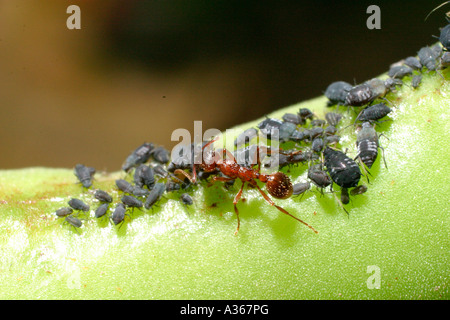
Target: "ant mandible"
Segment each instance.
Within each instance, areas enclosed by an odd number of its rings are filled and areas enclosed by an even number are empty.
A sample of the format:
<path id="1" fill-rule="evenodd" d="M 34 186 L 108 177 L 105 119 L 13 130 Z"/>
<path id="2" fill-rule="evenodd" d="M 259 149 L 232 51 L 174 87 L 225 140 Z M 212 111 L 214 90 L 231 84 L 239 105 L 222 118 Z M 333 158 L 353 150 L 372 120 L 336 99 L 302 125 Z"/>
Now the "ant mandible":
<path id="1" fill-rule="evenodd" d="M 287 199 L 292 195 L 293 191 L 292 184 L 288 176 L 281 172 L 277 172 L 270 174 L 266 174 L 260 173 L 260 167 L 259 152 L 257 152 L 257 162 L 258 168 L 256 169 L 245 167 L 238 164 L 233 154 L 225 148 L 217 150 L 212 150 L 207 153 L 200 164 L 194 164 L 192 170 L 192 176 L 180 169 L 175 170 L 174 174 L 181 174 L 186 177 L 195 185 L 197 177 L 197 168 L 205 172 L 215 172 L 219 171 L 226 177 L 220 176 L 212 176 L 212 182 L 219 181 L 229 181 L 239 179 L 243 182 L 240 189 L 236 195 L 233 202 L 234 208 L 237 218 L 237 227 L 235 235 L 238 233 L 240 226 L 239 212 L 237 204 L 241 198 L 244 187 L 246 183 L 257 188 L 263 197 L 271 206 L 275 206 L 278 210 L 288 215 L 307 226 L 316 233 L 319 232 L 305 222 L 291 214 L 281 207 L 275 204 L 265 192 L 258 186 L 257 181 L 258 180 L 266 184 L 267 191 L 274 197 L 280 199 Z M 215 138 L 202 147 L 202 151 L 213 143 L 219 139 Z M 223 154 L 227 156 L 224 160 Z"/>

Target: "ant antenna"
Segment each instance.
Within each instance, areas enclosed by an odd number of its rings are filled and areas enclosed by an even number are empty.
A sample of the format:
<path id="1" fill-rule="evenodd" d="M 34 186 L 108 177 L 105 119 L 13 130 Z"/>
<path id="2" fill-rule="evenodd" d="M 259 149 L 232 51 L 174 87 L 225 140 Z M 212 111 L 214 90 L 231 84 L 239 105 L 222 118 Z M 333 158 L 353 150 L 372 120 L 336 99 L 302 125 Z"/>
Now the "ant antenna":
<path id="1" fill-rule="evenodd" d="M 450 3 L 450 1 L 445 1 L 447 2 L 442 3 L 438 6 L 436 7 L 431 11 L 430 12 L 426 17 L 424 21 L 426 21 L 429 16 L 435 11 L 445 5 L 449 3 Z"/>

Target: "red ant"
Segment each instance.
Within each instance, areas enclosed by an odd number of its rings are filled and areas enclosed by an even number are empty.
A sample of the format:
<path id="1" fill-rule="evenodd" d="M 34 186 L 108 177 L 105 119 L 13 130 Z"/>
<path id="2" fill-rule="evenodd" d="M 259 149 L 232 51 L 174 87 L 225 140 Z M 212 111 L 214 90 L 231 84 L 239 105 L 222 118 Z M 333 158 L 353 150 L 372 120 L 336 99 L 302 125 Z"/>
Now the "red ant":
<path id="1" fill-rule="evenodd" d="M 219 171 L 227 177 L 217 176 L 212 177 L 212 181 L 229 181 L 239 179 L 243 182 L 239 191 L 236 195 L 233 202 L 238 224 L 235 234 L 238 233 L 240 226 L 239 212 L 237 206 L 237 204 L 241 198 L 244 187 L 246 183 L 257 188 L 263 197 L 271 206 L 275 206 L 278 210 L 288 215 L 307 226 L 316 233 L 319 233 L 313 227 L 288 212 L 274 203 L 264 191 L 258 186 L 257 181 L 258 180 L 266 184 L 267 191 L 274 197 L 280 199 L 287 199 L 293 194 L 293 186 L 288 176 L 281 172 L 277 172 L 272 174 L 264 174 L 260 173 L 259 151 L 257 154 L 257 160 L 258 168 L 256 169 L 246 167 L 239 165 L 231 152 L 224 148 L 221 150 L 212 150 L 207 153 L 205 162 L 205 157 L 202 158 L 202 163 L 193 165 L 192 176 L 180 169 L 175 170 L 175 172 L 183 175 L 188 178 L 191 182 L 195 184 L 197 177 L 196 169 L 198 168 L 206 172 L 215 172 Z M 218 140 L 218 137 L 203 146 L 202 151 L 211 144 Z M 228 157 L 223 158 L 224 152 Z"/>

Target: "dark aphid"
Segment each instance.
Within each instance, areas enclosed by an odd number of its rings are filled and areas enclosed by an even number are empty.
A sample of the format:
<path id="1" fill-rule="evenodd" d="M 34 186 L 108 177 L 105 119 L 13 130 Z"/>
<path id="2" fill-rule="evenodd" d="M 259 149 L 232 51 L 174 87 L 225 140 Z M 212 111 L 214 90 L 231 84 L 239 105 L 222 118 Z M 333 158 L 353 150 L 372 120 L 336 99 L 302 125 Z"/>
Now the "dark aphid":
<path id="1" fill-rule="evenodd" d="M 346 155 L 343 152 L 326 147 L 323 153 L 325 161 L 325 165 L 328 173 L 333 181 L 338 185 L 343 188 L 349 188 L 356 187 L 358 184 L 361 176 L 361 172 L 359 167 L 357 163 Z"/>
<path id="2" fill-rule="evenodd" d="M 377 158 L 379 145 L 378 136 L 375 130 L 372 125 L 368 122 L 364 122 L 362 125 L 362 129 L 358 132 L 356 144 L 358 153 L 356 158 L 360 158 L 363 163 L 370 169 Z"/>
<path id="3" fill-rule="evenodd" d="M 267 138 L 271 138 L 272 134 L 274 134 L 277 129 L 279 133 L 280 128 L 283 123 L 281 120 L 273 118 L 267 118 L 261 122 L 257 125 L 263 135 L 267 136 Z"/>
<path id="4" fill-rule="evenodd" d="M 359 195 L 364 193 L 368 190 L 367 186 L 363 185 L 359 185 L 361 186 L 358 186 L 354 188 L 350 191 L 350 193 L 352 196 Z"/>
<path id="5" fill-rule="evenodd" d="M 288 122 L 283 122 L 280 127 L 279 130 L 279 141 L 282 142 L 289 141 L 291 138 L 292 134 L 296 131 L 296 127 L 297 127 L 294 123 Z"/>
<path id="6" fill-rule="evenodd" d="M 251 128 L 247 129 L 237 136 L 237 137 L 234 142 L 235 147 L 236 146 L 240 146 L 240 145 L 249 143 L 250 141 L 258 135 L 258 130 L 255 128 Z M 179 168 L 182 169 L 184 168 Z"/>
<path id="7" fill-rule="evenodd" d="M 441 29 L 439 40 L 442 45 L 446 50 L 450 51 L 450 24 L 446 24 L 448 25 Z"/>
<path id="8" fill-rule="evenodd" d="M 154 146 L 152 143 L 148 143 L 146 142 L 137 148 L 128 156 L 123 165 L 121 169 L 127 172 L 132 168 L 138 166 L 138 165 L 146 162 L 150 159 Z"/>
<path id="9" fill-rule="evenodd" d="M 140 164 L 136 169 L 134 176 L 134 181 L 136 186 L 140 188 L 144 187 L 142 186 L 147 186 L 148 189 L 152 189 L 155 183 L 154 171 L 153 168 L 148 166 L 144 164 Z"/>
<path id="10" fill-rule="evenodd" d="M 288 160 L 290 164 L 302 163 L 308 161 L 313 161 L 318 159 L 318 156 L 311 151 L 303 151 L 305 152 L 294 153 L 289 156 Z"/>
<path id="11" fill-rule="evenodd" d="M 310 129 L 309 129 L 308 133 L 309 137 L 307 138 L 312 141 L 314 139 L 323 135 L 324 129 L 321 127 L 314 127 Z"/>
<path id="12" fill-rule="evenodd" d="M 68 223 L 76 229 L 81 227 L 82 225 L 82 221 L 79 219 L 73 216 L 69 215 L 70 216 L 66 216 L 65 221 L 66 222 Z"/>
<path id="13" fill-rule="evenodd" d="M 156 183 L 154 187 L 151 191 L 149 195 L 147 197 L 144 206 L 147 209 L 151 208 L 161 197 L 163 194 L 165 190 L 165 184 L 163 183 L 158 183 L 160 182 Z"/>
<path id="14" fill-rule="evenodd" d="M 381 119 L 387 115 L 392 111 L 386 104 L 382 103 L 377 103 L 379 104 L 371 105 L 363 109 L 359 114 L 356 119 L 356 121 L 376 121 Z"/>
<path id="15" fill-rule="evenodd" d="M 418 88 L 422 80 L 422 75 L 415 75 L 411 81 L 411 85 L 414 89 Z"/>
<path id="16" fill-rule="evenodd" d="M 395 79 L 401 79 L 412 74 L 413 70 L 413 69 L 406 65 L 403 65 L 399 66 L 392 66 L 388 72 L 388 76 Z"/>
<path id="17" fill-rule="evenodd" d="M 263 162 L 263 166 L 267 168 L 272 168 L 283 167 L 291 164 L 289 161 L 290 156 L 286 154 L 282 153 L 278 153 L 280 154 L 269 156 L 268 158 L 269 159 Z M 247 166 L 247 168 L 252 168 L 249 166 Z"/>
<path id="18" fill-rule="evenodd" d="M 121 199 L 122 203 L 128 207 L 135 208 L 142 208 L 143 206 L 143 202 L 130 195 L 124 195 Z"/>
<path id="19" fill-rule="evenodd" d="M 164 167 L 160 165 L 157 165 L 153 167 L 153 169 L 154 173 L 164 178 L 168 176 L 168 173 Z"/>
<path id="20" fill-rule="evenodd" d="M 371 101 L 372 101 L 378 98 L 383 97 L 387 94 L 390 89 L 391 88 L 386 85 L 389 84 L 386 80 L 382 80 L 377 78 L 373 78 L 369 80 L 364 83 L 371 87 L 372 93 Z"/>
<path id="21" fill-rule="evenodd" d="M 435 71 L 438 65 L 437 57 L 438 58 L 439 57 L 436 53 L 436 51 L 431 48 L 427 46 L 422 48 L 418 51 L 418 56 L 421 64 L 431 71 Z"/>
<path id="22" fill-rule="evenodd" d="M 330 177 L 327 173 L 327 172 L 322 169 L 322 165 L 320 164 L 315 164 L 317 165 L 310 166 L 308 170 L 308 177 L 318 188 L 322 189 L 327 187 L 332 184 L 330 183 L 332 182 Z"/>
<path id="23" fill-rule="evenodd" d="M 312 111 L 310 109 L 306 108 L 300 108 L 298 114 L 303 120 L 310 119 L 312 119 L 314 115 Z"/>
<path id="24" fill-rule="evenodd" d="M 420 70 L 422 69 L 422 65 L 418 59 L 416 57 L 410 56 L 411 57 L 407 57 L 404 61 L 404 64 L 412 69 L 416 70 Z"/>
<path id="25" fill-rule="evenodd" d="M 326 137 L 325 135 L 324 141 L 325 145 L 335 144 L 339 143 L 340 139 L 340 136 L 338 135 L 327 135 Z"/>
<path id="26" fill-rule="evenodd" d="M 62 217 L 67 216 L 71 214 L 72 214 L 73 210 L 72 208 L 68 207 L 64 207 L 59 209 L 55 212 L 58 217 Z"/>
<path id="27" fill-rule="evenodd" d="M 211 172 L 199 171 L 201 172 L 197 172 L 197 179 L 200 180 L 205 180 L 207 179 L 214 174 L 215 174 L 215 172 Z"/>
<path id="28" fill-rule="evenodd" d="M 127 181 L 123 179 L 119 179 L 115 180 L 116 185 L 118 189 L 125 193 L 129 193 L 132 194 L 134 190 L 134 186 L 130 183 Z"/>
<path id="29" fill-rule="evenodd" d="M 149 194 L 150 191 L 148 189 L 137 187 L 139 186 L 135 186 L 132 191 L 131 194 L 136 197 L 143 197 Z"/>
<path id="30" fill-rule="evenodd" d="M 285 122 L 289 122 L 292 123 L 296 125 L 300 125 L 304 124 L 304 120 L 302 118 L 299 114 L 287 113 L 286 113 L 282 116 L 282 120 Z"/>
<path id="31" fill-rule="evenodd" d="M 191 205 L 193 204 L 193 200 L 191 196 L 189 194 L 185 193 L 183 193 L 180 197 L 181 202 L 185 205 Z"/>
<path id="32" fill-rule="evenodd" d="M 338 81 L 331 83 L 327 88 L 324 94 L 329 100 L 328 104 L 329 106 L 337 104 L 345 104 L 346 97 L 348 93 L 352 88 L 352 85 L 344 81 Z"/>
<path id="33" fill-rule="evenodd" d="M 297 151 L 286 153 L 288 154 L 281 154 L 280 152 L 280 156 L 285 156 L 285 158 L 280 158 L 280 162 L 279 166 L 282 167 L 282 163 L 285 165 L 289 165 L 294 164 L 301 163 L 313 160 L 317 160 L 318 156 L 311 151 L 305 151 L 297 150 Z"/>
<path id="34" fill-rule="evenodd" d="M 83 186 L 83 187 L 88 188 L 92 185 L 92 178 L 95 173 L 95 168 L 89 167 L 84 166 L 86 165 L 81 164 L 77 164 L 74 169 L 74 173 L 80 182 Z"/>
<path id="35" fill-rule="evenodd" d="M 114 224 L 116 225 L 124 221 L 126 210 L 126 208 L 124 204 L 120 202 L 120 203 L 117 204 L 114 210 L 111 215 L 111 218 Z"/>
<path id="36" fill-rule="evenodd" d="M 443 47 L 438 43 L 434 45 L 431 48 L 433 52 L 436 57 L 437 60 L 441 55 L 443 52 Z"/>
<path id="37" fill-rule="evenodd" d="M 305 181 L 307 182 L 298 183 L 294 184 L 293 187 L 293 191 L 292 195 L 297 195 L 297 196 L 301 194 L 302 195 L 308 190 L 310 189 L 311 185 L 309 181 Z"/>
<path id="38" fill-rule="evenodd" d="M 323 150 L 324 146 L 324 141 L 321 137 L 317 137 L 312 141 L 311 148 L 314 152 L 319 153 Z"/>
<path id="39" fill-rule="evenodd" d="M 172 180 L 168 180 L 165 185 L 165 191 L 168 192 L 176 191 L 181 189 L 181 184 L 176 182 Z"/>
<path id="40" fill-rule="evenodd" d="M 315 119 L 311 121 L 311 126 L 316 127 L 324 127 L 326 125 L 326 121 L 322 119 Z"/>
<path id="41" fill-rule="evenodd" d="M 303 130 L 304 138 L 303 140 L 307 140 L 312 141 L 314 140 L 314 138 L 320 137 L 322 136 L 324 131 L 322 127 L 313 127 L 313 128 L 305 130 Z"/>
<path id="42" fill-rule="evenodd" d="M 346 188 L 341 188 L 341 202 L 344 204 L 348 204 L 350 200 L 349 193 L 348 194 L 348 189 Z"/>
<path id="43" fill-rule="evenodd" d="M 336 127 L 342 118 L 342 114 L 331 112 L 329 112 L 325 114 L 325 118 L 329 125 L 332 126 Z"/>
<path id="44" fill-rule="evenodd" d="M 444 52 L 441 57 L 440 60 L 439 69 L 444 69 L 450 66 L 450 52 Z"/>
<path id="45" fill-rule="evenodd" d="M 68 201 L 69 206 L 75 210 L 78 210 L 86 212 L 89 211 L 90 207 L 89 205 L 85 203 L 81 200 L 80 199 L 72 198 L 72 199 Z"/>
<path id="46" fill-rule="evenodd" d="M 152 156 L 154 160 L 162 164 L 165 164 L 170 161 L 170 157 L 169 152 L 168 150 L 161 146 L 159 147 L 158 147 L 152 151 Z"/>
<path id="47" fill-rule="evenodd" d="M 401 86 L 403 83 L 404 82 L 400 79 L 388 78 L 385 80 L 384 81 L 384 86 L 386 90 L 386 94 L 388 91 L 392 91 L 396 90 L 397 85 L 398 86 Z"/>
<path id="48" fill-rule="evenodd" d="M 144 185 L 141 178 L 141 171 L 145 168 L 143 167 L 148 167 L 144 164 L 140 164 L 140 165 L 136 167 L 134 172 L 133 179 L 135 186 L 142 187 Z"/>
<path id="49" fill-rule="evenodd" d="M 113 200 L 111 195 L 110 195 L 106 192 L 102 190 L 98 189 L 97 189 L 94 194 L 94 197 L 98 200 L 102 202 L 111 203 L 112 201 Z"/>
<path id="50" fill-rule="evenodd" d="M 102 203 L 95 211 L 95 217 L 98 218 L 99 218 L 103 216 L 106 214 L 109 208 L 110 203 Z"/>
<path id="51" fill-rule="evenodd" d="M 348 93 L 345 100 L 345 104 L 348 106 L 352 106 L 356 107 L 364 105 L 369 103 L 374 100 L 374 93 L 371 86 L 367 83 L 363 83 L 352 88 Z"/>
<path id="52" fill-rule="evenodd" d="M 331 135 L 332 135 L 336 134 L 337 130 L 336 126 L 330 125 L 328 126 L 324 129 L 324 136 Z"/>
<path id="53" fill-rule="evenodd" d="M 308 136 L 307 134 L 306 136 L 305 132 L 306 130 L 299 131 L 301 130 L 295 130 L 291 135 L 290 140 L 292 141 L 299 142 L 309 137 Z"/>

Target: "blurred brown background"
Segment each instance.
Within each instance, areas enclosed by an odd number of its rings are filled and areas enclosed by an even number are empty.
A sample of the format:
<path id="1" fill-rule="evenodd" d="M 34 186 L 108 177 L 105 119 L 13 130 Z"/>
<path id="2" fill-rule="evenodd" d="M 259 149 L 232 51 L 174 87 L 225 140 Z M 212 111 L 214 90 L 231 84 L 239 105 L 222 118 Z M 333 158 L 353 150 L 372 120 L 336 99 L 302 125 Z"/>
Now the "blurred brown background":
<path id="1" fill-rule="evenodd" d="M 329 83 L 338 80 L 358 83 L 387 71 L 391 63 L 416 53 L 422 46 L 436 42 L 432 35 L 439 35 L 439 27 L 445 26 L 444 8 L 435 13 L 424 23 L 425 15 L 443 1 L 266 1 L 223 0 L 114 1 L 4 0 L 0 2 L 0 169 L 34 166 L 71 167 L 79 163 L 110 171 L 119 170 L 128 153 L 146 140 L 171 148 L 177 143 L 170 141 L 172 131 L 177 128 L 193 130 L 193 120 L 203 120 L 203 129 L 216 128 L 221 130 L 262 116 L 276 109 L 322 94 Z M 73 3 L 81 7 L 81 30 L 66 29 L 67 7 Z M 381 30 L 368 30 L 366 9 L 371 3 L 381 7 Z"/>

